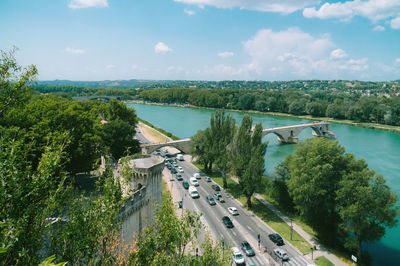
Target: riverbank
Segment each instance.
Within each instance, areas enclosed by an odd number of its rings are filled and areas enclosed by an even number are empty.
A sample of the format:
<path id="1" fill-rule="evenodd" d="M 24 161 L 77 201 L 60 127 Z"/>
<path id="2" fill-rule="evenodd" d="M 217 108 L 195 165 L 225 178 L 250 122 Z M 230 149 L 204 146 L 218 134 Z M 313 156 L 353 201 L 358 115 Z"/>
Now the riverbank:
<path id="1" fill-rule="evenodd" d="M 245 110 L 227 109 L 223 109 L 230 112 L 244 112 L 256 114 L 260 114 L 280 117 L 284 117 L 304 119 L 321 121 L 325 121 L 333 123 L 348 125 L 363 128 L 367 128 L 386 131 L 393 132 L 400 134 L 400 126 L 395 126 L 373 123 L 356 122 L 349 120 L 343 120 L 335 119 L 327 117 L 313 117 L 309 115 L 296 115 L 284 113 L 268 112 L 264 112 L 252 110 Z M 215 110 L 218 108 L 202 107 L 186 104 L 171 104 L 148 102 L 136 100 L 131 100 L 129 101 L 125 101 L 125 103 L 133 103 L 150 105 L 167 106 L 172 106 L 179 107 L 200 109 L 209 110 Z"/>

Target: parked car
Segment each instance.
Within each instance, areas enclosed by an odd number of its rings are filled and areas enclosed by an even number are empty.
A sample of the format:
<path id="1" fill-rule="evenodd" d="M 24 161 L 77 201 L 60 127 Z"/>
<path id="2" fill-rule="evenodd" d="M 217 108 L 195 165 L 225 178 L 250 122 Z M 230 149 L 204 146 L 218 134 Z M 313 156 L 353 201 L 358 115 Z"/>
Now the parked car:
<path id="1" fill-rule="evenodd" d="M 171 173 L 174 174 L 178 173 L 177 172 L 176 168 L 172 167 L 171 169 Z"/>
<path id="2" fill-rule="evenodd" d="M 221 191 L 220 187 L 218 185 L 214 184 L 211 186 L 215 191 Z"/>
<path id="3" fill-rule="evenodd" d="M 237 212 L 237 208 L 233 207 L 228 207 L 228 211 L 234 216 L 239 215 L 238 210 Z"/>
<path id="4" fill-rule="evenodd" d="M 233 255 L 233 261 L 234 261 L 236 265 L 246 265 L 245 260 L 238 247 L 232 247 Z"/>
<path id="5" fill-rule="evenodd" d="M 215 193 L 214 196 L 220 203 L 224 203 L 225 201 L 220 193 Z"/>
<path id="6" fill-rule="evenodd" d="M 207 198 L 208 203 L 211 205 L 216 205 L 216 203 L 214 199 L 211 195 L 208 195 Z"/>
<path id="7" fill-rule="evenodd" d="M 189 187 L 189 183 L 187 181 L 183 181 L 182 184 L 185 189 L 188 189 Z"/>
<path id="8" fill-rule="evenodd" d="M 224 223 L 227 228 L 233 228 L 234 226 L 232 222 L 228 216 L 223 216 L 222 218 L 222 222 Z"/>
<path id="9" fill-rule="evenodd" d="M 278 249 L 274 249 L 274 253 L 283 261 L 288 261 L 289 259 L 288 255 L 287 254 L 283 249 L 277 248 Z"/>
<path id="10" fill-rule="evenodd" d="M 178 170 L 181 174 L 182 173 L 184 172 L 184 169 L 180 166 L 179 165 Z"/>
<path id="11" fill-rule="evenodd" d="M 246 255 L 247 256 L 254 256 L 255 254 L 254 250 L 252 248 L 248 242 L 246 241 L 242 241 L 241 243 L 242 249 Z"/>
<path id="12" fill-rule="evenodd" d="M 182 181 L 183 179 L 182 175 L 178 173 L 176 176 L 176 178 L 178 181 Z"/>
<path id="13" fill-rule="evenodd" d="M 190 180 L 189 180 L 191 185 L 195 186 L 199 186 L 199 184 L 196 178 L 192 177 L 191 176 Z"/>
<path id="14" fill-rule="evenodd" d="M 269 234 L 268 236 L 271 241 L 275 243 L 279 246 L 284 245 L 284 244 L 283 240 L 279 234 L 273 233 L 275 234 Z"/>
<path id="15" fill-rule="evenodd" d="M 205 178 L 206 182 L 211 182 L 211 178 L 207 176 Z"/>

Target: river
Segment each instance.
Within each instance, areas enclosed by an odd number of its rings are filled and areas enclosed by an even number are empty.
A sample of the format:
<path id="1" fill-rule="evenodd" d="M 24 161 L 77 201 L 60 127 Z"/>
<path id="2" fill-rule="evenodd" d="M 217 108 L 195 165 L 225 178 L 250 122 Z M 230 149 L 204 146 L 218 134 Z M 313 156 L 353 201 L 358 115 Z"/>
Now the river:
<path id="1" fill-rule="evenodd" d="M 348 153 L 353 153 L 357 159 L 364 158 L 370 167 L 385 177 L 388 186 L 400 196 L 400 134 L 385 131 L 363 128 L 340 124 L 331 124 L 331 131 L 335 134 L 340 145 L 344 146 Z M 194 135 L 198 130 L 208 128 L 210 117 L 214 110 L 203 109 L 127 103 L 128 107 L 135 108 L 139 117 L 150 122 L 155 125 L 168 131 L 181 138 L 188 138 Z M 365 246 L 372 256 L 374 265 L 399 265 L 400 257 L 400 222 L 396 227 L 386 231 L 386 235 L 378 242 L 369 244 Z M 269 134 L 262 139 L 269 142 L 265 159 L 265 163 L 266 173 L 272 173 L 276 165 L 285 159 L 285 157 L 295 151 L 297 145 L 279 145 L 275 134 Z M 312 121 L 310 120 L 242 112 L 231 112 L 237 123 L 240 123 L 244 114 L 249 114 L 253 119 L 253 124 L 261 122 L 264 128 L 269 128 L 306 123 Z M 312 137 L 312 129 L 309 128 L 302 131 L 299 137 L 299 141 Z"/>

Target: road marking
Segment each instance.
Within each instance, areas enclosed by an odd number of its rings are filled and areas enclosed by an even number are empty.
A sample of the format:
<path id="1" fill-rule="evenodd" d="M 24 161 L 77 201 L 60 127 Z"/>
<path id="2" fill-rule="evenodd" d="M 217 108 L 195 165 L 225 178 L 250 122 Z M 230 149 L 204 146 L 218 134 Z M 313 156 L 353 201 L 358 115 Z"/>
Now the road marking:
<path id="1" fill-rule="evenodd" d="M 234 236 L 236 236 L 238 235 L 233 231 L 232 232 Z"/>
<path id="2" fill-rule="evenodd" d="M 254 230 L 248 225 L 245 226 L 251 231 L 254 232 Z"/>
<path id="3" fill-rule="evenodd" d="M 258 257 L 254 257 L 254 259 L 260 264 L 258 265 L 263 265 L 263 264 L 259 258 Z"/>

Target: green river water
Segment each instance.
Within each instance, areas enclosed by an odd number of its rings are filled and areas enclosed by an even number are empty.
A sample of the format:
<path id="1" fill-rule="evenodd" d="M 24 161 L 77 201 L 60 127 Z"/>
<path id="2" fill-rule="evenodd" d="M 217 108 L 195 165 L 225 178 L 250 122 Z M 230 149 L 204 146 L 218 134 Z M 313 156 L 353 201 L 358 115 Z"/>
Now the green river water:
<path id="1" fill-rule="evenodd" d="M 347 152 L 354 153 L 356 158 L 364 158 L 370 167 L 378 173 L 383 175 L 387 181 L 388 186 L 400 196 L 400 134 L 378 130 L 362 128 L 340 124 L 331 124 L 331 131 L 335 134 L 340 145 L 344 146 Z M 139 117 L 150 122 L 155 125 L 168 131 L 181 138 L 188 138 L 194 135 L 198 130 L 207 128 L 209 125 L 210 115 L 215 111 L 205 109 L 189 108 L 168 106 L 150 105 L 129 103 L 128 106 L 135 108 Z M 400 265 L 400 222 L 397 227 L 387 230 L 385 237 L 379 242 L 369 244 L 365 246 L 372 256 L 374 265 Z M 275 134 L 269 134 L 262 139 L 269 142 L 265 159 L 265 163 L 266 173 L 272 173 L 276 165 L 285 159 L 285 157 L 295 151 L 297 145 L 279 145 Z M 282 126 L 299 124 L 308 122 L 311 120 L 266 115 L 262 114 L 247 113 L 253 118 L 253 123 L 257 123 L 261 122 L 264 128 L 270 128 Z M 299 141 L 312 137 L 312 129 L 304 129 L 299 136 Z M 232 116 L 236 119 L 236 123 L 240 123 L 245 112 L 231 112 Z"/>

